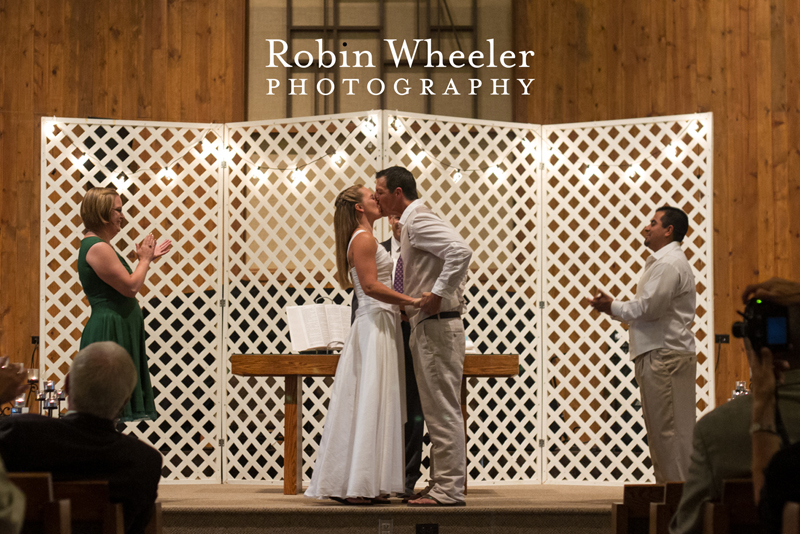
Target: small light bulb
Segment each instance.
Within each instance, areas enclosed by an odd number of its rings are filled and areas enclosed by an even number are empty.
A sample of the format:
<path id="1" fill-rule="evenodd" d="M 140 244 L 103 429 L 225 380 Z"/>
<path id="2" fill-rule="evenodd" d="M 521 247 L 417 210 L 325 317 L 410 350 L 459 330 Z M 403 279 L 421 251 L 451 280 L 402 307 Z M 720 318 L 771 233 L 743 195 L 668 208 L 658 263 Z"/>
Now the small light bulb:
<path id="1" fill-rule="evenodd" d="M 295 169 L 292 173 L 292 179 L 293 183 L 297 184 L 305 180 L 306 176 L 304 171 L 299 169 Z"/>
<path id="2" fill-rule="evenodd" d="M 344 162 L 344 154 L 342 151 L 338 151 L 332 155 L 331 156 L 331 161 L 338 166 L 341 166 Z"/>
<path id="3" fill-rule="evenodd" d="M 390 123 L 394 132 L 394 133 L 399 135 L 405 132 L 405 129 L 403 124 L 399 117 L 393 117 L 393 118 Z"/>
<path id="4" fill-rule="evenodd" d="M 457 183 L 458 182 L 462 179 L 463 176 L 461 171 L 459 170 L 455 170 L 452 175 L 453 181 Z"/>

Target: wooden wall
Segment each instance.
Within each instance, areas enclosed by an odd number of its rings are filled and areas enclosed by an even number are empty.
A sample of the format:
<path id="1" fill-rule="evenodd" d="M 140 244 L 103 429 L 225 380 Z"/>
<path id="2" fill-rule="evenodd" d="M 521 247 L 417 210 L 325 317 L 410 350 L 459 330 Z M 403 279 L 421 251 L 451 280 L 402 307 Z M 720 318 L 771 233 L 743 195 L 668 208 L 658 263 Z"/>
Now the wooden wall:
<path id="1" fill-rule="evenodd" d="M 532 67 L 516 76 L 536 79 L 531 97 L 516 99 L 516 121 L 546 124 L 706 112 L 714 112 L 714 270 L 715 332 L 730 333 L 736 310 L 743 308 L 739 296 L 746 285 L 775 275 L 800 280 L 800 31 L 800 2 L 785 0 L 559 0 L 535 1 L 515 0 L 516 50 L 534 50 L 536 54 Z M 733 339 L 731 345 L 722 345 L 716 376 L 716 402 L 727 400 L 736 380 L 750 378 L 741 343 Z"/>
<path id="2" fill-rule="evenodd" d="M 0 0 L 0 189 L 0 355 L 10 355 L 14 361 L 27 361 L 32 351 L 31 335 L 39 335 L 40 140 L 42 116 L 113 118 L 131 120 L 218 122 L 244 121 L 246 114 L 246 0 Z"/>

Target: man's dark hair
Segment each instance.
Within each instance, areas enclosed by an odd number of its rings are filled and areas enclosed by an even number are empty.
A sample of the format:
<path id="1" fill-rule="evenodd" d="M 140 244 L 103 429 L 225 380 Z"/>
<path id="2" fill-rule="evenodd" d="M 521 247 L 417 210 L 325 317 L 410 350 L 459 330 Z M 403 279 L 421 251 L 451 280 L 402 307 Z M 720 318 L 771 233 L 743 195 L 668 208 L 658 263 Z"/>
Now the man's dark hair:
<path id="1" fill-rule="evenodd" d="M 376 175 L 376 179 L 386 177 L 386 188 L 391 193 L 400 187 L 406 199 L 412 201 L 418 199 L 416 184 L 414 177 L 410 171 L 403 167 L 399 166 L 393 166 L 379 171 Z"/>
<path id="2" fill-rule="evenodd" d="M 663 228 L 667 229 L 668 225 L 673 227 L 673 241 L 682 242 L 688 230 L 688 216 L 681 209 L 669 206 L 664 206 L 657 208 L 656 212 L 662 212 L 661 223 Z"/>

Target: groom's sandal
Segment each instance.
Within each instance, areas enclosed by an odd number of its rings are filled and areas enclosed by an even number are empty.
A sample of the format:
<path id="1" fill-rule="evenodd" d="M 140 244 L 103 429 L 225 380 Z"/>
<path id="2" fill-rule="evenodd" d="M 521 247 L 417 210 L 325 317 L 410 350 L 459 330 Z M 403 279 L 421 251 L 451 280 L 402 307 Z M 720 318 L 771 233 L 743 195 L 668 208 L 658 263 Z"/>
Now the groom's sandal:
<path id="1" fill-rule="evenodd" d="M 397 496 L 401 498 L 403 504 L 407 504 L 410 501 L 420 499 L 423 495 L 423 493 L 418 493 L 409 494 L 405 493 Z"/>
<path id="2" fill-rule="evenodd" d="M 455 507 L 466 506 L 466 501 L 459 501 L 451 503 L 442 503 L 433 498 L 429 496 L 425 496 L 418 499 L 408 501 L 408 507 Z"/>
<path id="3" fill-rule="evenodd" d="M 376 497 L 370 498 L 371 504 L 375 504 L 382 505 L 391 504 L 391 503 L 390 499 L 386 496 L 378 496 Z"/>

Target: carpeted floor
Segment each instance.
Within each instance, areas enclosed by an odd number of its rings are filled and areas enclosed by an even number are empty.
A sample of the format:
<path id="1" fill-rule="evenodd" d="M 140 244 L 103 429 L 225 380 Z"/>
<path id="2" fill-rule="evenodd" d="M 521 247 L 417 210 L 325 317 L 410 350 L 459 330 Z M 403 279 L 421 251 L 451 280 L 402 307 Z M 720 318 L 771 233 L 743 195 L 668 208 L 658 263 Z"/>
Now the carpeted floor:
<path id="1" fill-rule="evenodd" d="M 303 497 L 283 495 L 282 487 L 253 485 L 217 484 L 176 485 L 162 484 L 158 492 L 163 508 L 165 534 L 308 534 L 324 532 L 355 534 L 417 534 L 421 532 L 436 534 L 519 534 L 533 532 L 547 534 L 606 534 L 609 528 L 611 503 L 622 500 L 622 486 L 572 486 L 550 485 L 502 486 L 476 486 L 470 488 L 466 507 L 450 508 L 411 508 L 395 500 L 390 505 L 346 506 L 327 500 L 314 500 Z"/>
<path id="2" fill-rule="evenodd" d="M 283 495 L 283 487 L 241 484 L 162 484 L 159 488 L 159 498 L 165 512 L 195 510 L 201 509 L 227 511 L 263 511 L 283 512 L 291 510 L 309 511 L 319 508 L 345 508 L 349 510 L 355 507 L 345 507 L 332 501 L 308 499 L 301 495 Z M 622 486 L 531 485 L 470 486 L 467 499 L 467 508 L 574 510 L 609 511 L 611 503 L 622 500 Z M 377 508 L 390 508 L 395 511 L 408 508 L 393 499 L 393 504 L 372 507 Z M 357 507 L 362 510 L 368 507 Z"/>

